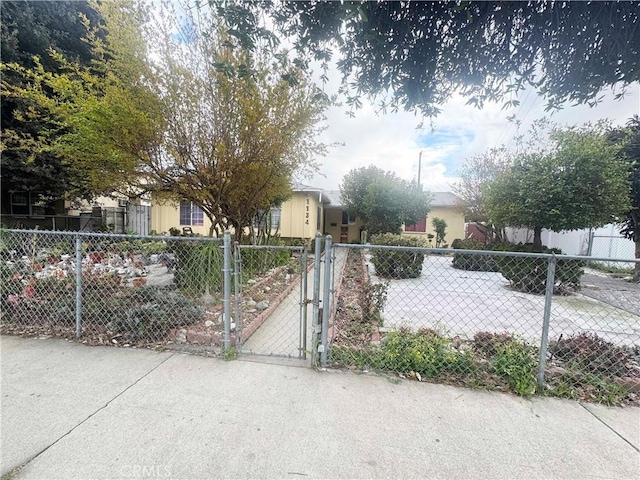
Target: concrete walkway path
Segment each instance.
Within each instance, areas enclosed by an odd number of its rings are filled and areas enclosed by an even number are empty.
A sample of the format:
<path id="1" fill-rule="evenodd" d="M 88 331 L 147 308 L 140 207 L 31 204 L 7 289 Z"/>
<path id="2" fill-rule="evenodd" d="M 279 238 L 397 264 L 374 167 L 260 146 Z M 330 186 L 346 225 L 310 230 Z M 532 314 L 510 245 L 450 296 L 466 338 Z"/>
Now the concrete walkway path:
<path id="1" fill-rule="evenodd" d="M 0 472 L 19 479 L 81 479 L 160 478 L 183 479 L 240 478 L 290 479 L 311 478 L 596 478 L 619 479 L 637 478 L 640 471 L 640 409 L 620 409 L 545 398 L 523 399 L 510 395 L 408 381 L 396 382 L 382 377 L 240 361 L 225 362 L 219 359 L 144 350 L 95 347 L 53 339 L 39 340 L 5 336 L 0 339 L 1 381 L 1 405 Z"/>
<path id="2" fill-rule="evenodd" d="M 302 328 L 300 301 L 300 288 L 298 284 L 274 310 L 269 317 L 253 334 L 247 341 L 243 343 L 242 352 L 250 354 L 254 354 L 281 356 L 292 358 L 298 358 L 300 353 L 301 337 L 300 333 Z M 303 348 L 307 351 L 311 350 L 313 319 L 313 304 L 307 303 L 306 342 Z M 345 261 L 347 252 L 343 249 L 337 249 L 335 263 L 335 272 L 341 272 Z M 314 271 L 313 267 L 307 274 L 307 298 L 311 301 L 313 297 Z M 321 268 L 320 286 L 320 299 L 321 301 L 324 283 L 324 261 Z"/>

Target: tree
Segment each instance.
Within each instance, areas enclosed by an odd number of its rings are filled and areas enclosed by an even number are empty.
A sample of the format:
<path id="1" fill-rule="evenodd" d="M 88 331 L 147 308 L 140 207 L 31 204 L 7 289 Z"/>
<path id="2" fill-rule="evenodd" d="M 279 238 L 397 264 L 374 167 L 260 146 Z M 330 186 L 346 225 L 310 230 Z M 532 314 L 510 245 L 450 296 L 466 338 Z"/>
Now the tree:
<path id="1" fill-rule="evenodd" d="M 1 63 L 5 65 L 13 63 L 27 69 L 36 68 L 36 58 L 44 71 L 60 73 L 60 63 L 50 55 L 51 50 L 57 52 L 72 62 L 87 67 L 95 58 L 91 46 L 83 40 L 87 33 L 87 28 L 95 28 L 102 20 L 98 12 L 85 1 L 34 2 L 22 1 L 3 1 L 0 11 Z M 10 94 L 7 89 L 11 87 L 23 87 L 28 80 L 19 71 L 3 68 L 1 106 L 2 151 L 1 182 L 3 211 L 10 205 L 9 194 L 15 191 L 28 191 L 39 192 L 45 200 L 60 198 L 74 185 L 73 176 L 62 158 L 53 151 L 36 147 L 38 142 L 49 130 L 58 128 L 57 122 L 48 114 L 47 109 L 25 97 Z M 47 137 L 47 142 L 51 142 L 51 137 Z"/>
<path id="2" fill-rule="evenodd" d="M 504 147 L 490 149 L 486 152 L 476 155 L 466 160 L 458 172 L 460 179 L 454 186 L 454 192 L 464 201 L 466 221 L 477 222 L 485 225 L 487 237 L 492 237 L 500 231 L 499 227 L 489 224 L 489 216 L 486 204 L 486 186 L 496 179 L 513 164 L 513 153 L 509 151 Z"/>
<path id="3" fill-rule="evenodd" d="M 83 28 L 80 40 L 90 52 L 90 59 L 83 64 L 80 57 L 50 48 L 45 57 L 34 56 L 31 63 L 3 63 L 2 95 L 13 105 L 8 123 L 3 128 L 3 151 L 12 159 L 3 174 L 3 182 L 18 190 L 23 177 L 36 172 L 34 180 L 24 186 L 48 192 L 54 198 L 77 196 L 88 198 L 126 188 L 137 172 L 141 159 L 157 146 L 159 138 L 157 102 L 144 82 L 151 75 L 145 64 L 145 45 L 138 25 L 144 12 L 132 2 L 86 4 L 101 23 L 91 23 L 81 7 L 76 13 L 77 20 Z"/>
<path id="4" fill-rule="evenodd" d="M 533 246 L 535 251 L 542 251 L 541 232 L 544 227 L 556 231 L 598 227 L 613 222 L 628 211 L 629 204 L 629 187 L 627 179 L 627 164 L 617 156 L 618 149 L 609 142 L 605 134 L 605 124 L 585 125 L 579 128 L 555 129 L 550 133 L 550 150 L 521 153 L 512 166 L 486 187 L 486 204 L 491 222 L 503 225 L 532 228 L 534 232 Z"/>
<path id="5" fill-rule="evenodd" d="M 425 217 L 430 209 L 430 202 L 429 195 L 415 182 L 411 182 L 401 179 L 391 172 L 386 172 L 376 166 L 370 166 L 351 170 L 344 178 L 340 188 L 342 205 L 349 213 L 362 219 L 366 230 L 371 235 L 382 233 L 400 233 L 403 224 L 413 224 Z"/>
<path id="6" fill-rule="evenodd" d="M 445 241 L 446 231 L 447 224 L 445 220 L 437 217 L 434 217 L 432 220 L 433 227 L 436 234 L 435 238 L 436 242 L 435 244 L 436 248 L 440 248 L 442 246 L 446 247 Z"/>
<path id="7" fill-rule="evenodd" d="M 211 223 L 211 234 L 232 227 L 240 241 L 246 228 L 252 229 L 256 214 L 280 203 L 290 195 L 292 177 L 315 169 L 315 157 L 324 154 L 325 147 L 316 138 L 327 102 L 296 66 L 288 64 L 277 70 L 271 58 L 257 50 L 250 52 L 244 50 L 217 26 L 218 20 L 213 11 L 184 8 L 180 14 L 166 4 L 161 15 L 155 17 L 147 34 L 155 48 L 153 87 L 160 98 L 166 125 L 162 150 L 152 157 L 146 166 L 151 184 L 172 199 L 191 201 L 200 207 Z"/>
<path id="8" fill-rule="evenodd" d="M 250 48 L 263 41 L 276 42 L 279 33 L 293 43 L 302 63 L 317 59 L 327 65 L 336 51 L 340 56 L 337 62 L 348 104 L 357 107 L 363 94 L 381 98 L 380 107 L 419 111 L 428 116 L 439 114 L 439 107 L 457 90 L 469 98 L 469 103 L 481 106 L 487 100 L 506 100 L 507 104 L 518 105 L 516 94 L 527 86 L 532 86 L 548 100 L 548 108 L 556 108 L 564 102 L 597 102 L 599 92 L 606 86 L 621 85 L 621 96 L 626 87 L 640 78 L 637 61 L 640 56 L 640 9 L 637 2 L 550 2 L 539 0 L 524 2 L 465 2 L 351 1 L 339 2 L 319 1 L 307 2 L 266 0 L 262 2 L 214 2 L 227 21 L 229 33 Z"/>
<path id="9" fill-rule="evenodd" d="M 619 153 L 621 158 L 627 163 L 629 170 L 630 194 L 630 199 L 631 209 L 627 212 L 626 217 L 621 223 L 621 233 L 627 238 L 635 242 L 635 258 L 640 260 L 640 117 L 637 115 L 628 120 L 625 128 L 620 128 L 614 129 L 610 132 L 609 137 L 612 142 L 621 147 Z M 640 263 L 636 263 L 634 271 L 634 279 L 640 282 Z"/>

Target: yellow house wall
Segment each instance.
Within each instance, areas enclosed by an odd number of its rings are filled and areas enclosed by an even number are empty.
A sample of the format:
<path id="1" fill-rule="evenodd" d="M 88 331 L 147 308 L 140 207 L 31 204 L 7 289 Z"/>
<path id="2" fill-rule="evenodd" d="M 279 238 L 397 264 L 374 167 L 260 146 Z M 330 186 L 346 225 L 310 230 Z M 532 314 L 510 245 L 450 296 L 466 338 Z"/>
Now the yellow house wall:
<path id="1" fill-rule="evenodd" d="M 433 218 L 437 217 L 445 220 L 447 224 L 445 239 L 445 243 L 450 246 L 455 238 L 465 239 L 464 235 L 465 229 L 464 225 L 465 221 L 464 214 L 459 208 L 453 207 L 436 207 L 438 206 L 432 208 L 427 217 L 426 232 L 403 232 L 403 235 L 410 236 L 422 237 L 426 243 L 428 234 L 436 235 L 432 223 Z"/>
<path id="2" fill-rule="evenodd" d="M 295 192 L 293 196 L 282 204 L 281 211 L 281 223 L 279 233 L 281 238 L 295 238 L 307 240 L 313 238 L 318 230 L 318 207 L 320 207 L 320 231 L 322 231 L 322 220 L 323 216 L 322 205 L 319 201 L 319 193 L 313 192 Z"/>
<path id="3" fill-rule="evenodd" d="M 364 223 L 359 219 L 357 217 L 355 223 L 350 225 L 342 225 L 342 208 L 334 208 L 328 207 L 325 211 L 325 228 L 324 232 L 332 236 L 332 239 L 334 243 L 342 242 L 341 237 L 341 231 L 342 227 L 348 227 L 348 234 L 347 243 L 358 242 L 360 241 L 360 229 Z M 335 227 L 331 225 L 335 223 Z"/>
<path id="4" fill-rule="evenodd" d="M 170 228 L 177 228 L 182 231 L 182 228 L 189 225 L 180 225 L 179 203 L 168 201 L 165 203 L 160 203 L 154 200 L 151 210 L 151 230 L 154 230 L 158 233 L 168 233 Z M 211 223 L 205 214 L 203 226 L 189 226 L 194 234 L 200 234 L 208 237 Z"/>

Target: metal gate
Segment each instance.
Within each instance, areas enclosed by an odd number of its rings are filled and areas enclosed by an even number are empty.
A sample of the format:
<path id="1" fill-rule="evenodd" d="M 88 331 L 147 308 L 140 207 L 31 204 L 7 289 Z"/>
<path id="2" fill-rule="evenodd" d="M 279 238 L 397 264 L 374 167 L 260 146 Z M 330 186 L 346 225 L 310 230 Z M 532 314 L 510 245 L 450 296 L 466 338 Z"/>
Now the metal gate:
<path id="1" fill-rule="evenodd" d="M 307 254 L 306 246 L 264 246 L 240 245 L 236 243 L 234 247 L 234 285 L 230 331 L 236 342 L 236 349 L 243 354 L 263 355 L 302 359 L 306 359 L 310 348 L 311 326 L 308 321 L 311 311 L 310 302 L 307 298 L 311 256 Z"/>

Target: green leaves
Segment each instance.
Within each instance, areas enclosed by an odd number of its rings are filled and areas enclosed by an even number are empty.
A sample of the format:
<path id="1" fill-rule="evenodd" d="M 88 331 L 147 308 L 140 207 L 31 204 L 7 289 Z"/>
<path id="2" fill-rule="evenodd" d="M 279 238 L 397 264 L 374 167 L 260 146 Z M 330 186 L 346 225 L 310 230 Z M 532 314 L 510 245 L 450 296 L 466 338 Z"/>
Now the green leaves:
<path id="1" fill-rule="evenodd" d="M 605 124 L 596 124 L 577 128 L 553 129 L 550 133 L 551 145 L 548 151 L 530 151 L 519 155 L 512 166 L 486 185 L 487 203 L 490 220 L 500 225 L 540 229 L 545 228 L 556 231 L 598 227 L 615 221 L 629 209 L 627 174 L 625 163 L 617 157 L 617 148 L 609 144 L 605 135 Z"/>
<path id="2" fill-rule="evenodd" d="M 376 166 L 370 166 L 352 170 L 344 177 L 341 187 L 341 200 L 344 208 L 352 214 L 361 218 L 364 222 L 366 228 L 370 235 L 380 233 L 400 233 L 403 224 L 413 224 L 425 217 L 430 209 L 430 202 L 429 195 L 416 183 L 401 179 L 391 172 L 386 172 Z"/>

